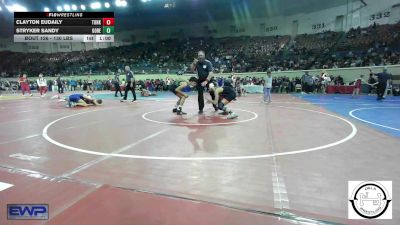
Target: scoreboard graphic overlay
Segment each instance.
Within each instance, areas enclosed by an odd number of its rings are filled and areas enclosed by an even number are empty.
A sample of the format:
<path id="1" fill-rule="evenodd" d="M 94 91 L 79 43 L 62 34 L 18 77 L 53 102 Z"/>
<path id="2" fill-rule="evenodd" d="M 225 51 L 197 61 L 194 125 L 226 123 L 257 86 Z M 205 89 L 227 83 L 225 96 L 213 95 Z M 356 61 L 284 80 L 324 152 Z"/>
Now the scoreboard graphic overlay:
<path id="1" fill-rule="evenodd" d="M 115 23 L 114 16 L 114 12 L 14 12 L 14 42 L 114 42 L 114 27 Z"/>

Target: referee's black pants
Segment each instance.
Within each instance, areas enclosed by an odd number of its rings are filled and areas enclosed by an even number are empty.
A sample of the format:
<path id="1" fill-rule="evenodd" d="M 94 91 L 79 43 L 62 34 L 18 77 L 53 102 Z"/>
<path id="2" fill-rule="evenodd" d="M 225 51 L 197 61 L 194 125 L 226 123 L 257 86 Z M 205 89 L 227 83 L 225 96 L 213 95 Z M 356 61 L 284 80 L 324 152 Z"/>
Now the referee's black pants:
<path id="1" fill-rule="evenodd" d="M 378 99 L 382 99 L 384 95 L 386 88 L 387 82 L 380 82 L 379 84 L 378 82 L 377 89 L 377 97 Z"/>
<path id="2" fill-rule="evenodd" d="M 200 111 L 202 111 L 204 108 L 204 90 L 207 86 L 208 89 L 209 83 L 207 83 L 206 87 L 201 86 L 201 83 L 205 81 L 204 80 L 202 81 L 198 81 L 197 85 L 196 88 L 197 86 L 198 96 L 198 106 Z M 210 94 L 213 101 L 215 98 L 215 96 L 214 92 L 210 92 Z"/>
<path id="3" fill-rule="evenodd" d="M 136 95 L 135 90 L 136 84 L 134 81 L 132 87 L 131 86 L 132 82 L 127 82 L 125 88 L 125 94 L 123 99 L 126 100 L 127 100 L 127 98 L 129 90 L 131 90 L 131 91 L 133 95 L 133 100 L 136 101 Z"/>

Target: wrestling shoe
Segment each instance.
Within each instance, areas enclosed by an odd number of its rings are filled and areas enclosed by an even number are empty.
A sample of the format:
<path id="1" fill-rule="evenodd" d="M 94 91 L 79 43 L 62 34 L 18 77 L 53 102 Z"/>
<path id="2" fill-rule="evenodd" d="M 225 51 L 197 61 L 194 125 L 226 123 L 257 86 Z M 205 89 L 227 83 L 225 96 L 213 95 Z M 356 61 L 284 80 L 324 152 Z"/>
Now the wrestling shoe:
<path id="1" fill-rule="evenodd" d="M 215 111 L 218 111 L 218 109 L 217 105 L 213 104 L 213 107 Z"/>
<path id="2" fill-rule="evenodd" d="M 230 115 L 226 118 L 229 119 L 234 119 L 238 117 L 238 115 L 234 113 L 230 113 L 232 114 L 228 114 Z"/>

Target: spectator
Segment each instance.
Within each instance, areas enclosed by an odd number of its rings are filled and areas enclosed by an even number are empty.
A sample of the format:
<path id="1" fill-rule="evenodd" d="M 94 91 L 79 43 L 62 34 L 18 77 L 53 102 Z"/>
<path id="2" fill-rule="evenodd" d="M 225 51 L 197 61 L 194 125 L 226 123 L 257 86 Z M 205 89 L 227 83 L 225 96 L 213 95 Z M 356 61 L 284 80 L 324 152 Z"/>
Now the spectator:
<path id="1" fill-rule="evenodd" d="M 56 80 L 56 84 L 58 88 L 58 93 L 60 94 L 64 93 L 63 88 L 63 83 L 61 79 L 61 75 L 59 73 Z"/>
<path id="2" fill-rule="evenodd" d="M 39 77 L 37 80 L 38 89 L 41 97 L 45 97 L 47 92 L 47 82 L 45 78 L 43 78 L 43 74 L 41 73 L 40 72 Z"/>
<path id="3" fill-rule="evenodd" d="M 122 94 L 120 84 L 120 77 L 119 79 L 120 74 L 119 76 L 120 71 L 117 71 L 115 74 L 114 80 L 114 84 L 115 92 L 114 96 L 117 97 L 118 92 L 120 93 L 120 97 L 122 97 Z"/>
<path id="4" fill-rule="evenodd" d="M 76 80 L 75 79 L 71 79 L 70 84 L 70 91 L 76 91 L 78 84 Z"/>
<path id="5" fill-rule="evenodd" d="M 87 80 L 87 93 L 90 93 L 90 90 L 93 94 L 94 92 L 94 82 L 90 75 L 88 75 Z"/>
<path id="6" fill-rule="evenodd" d="M 264 103 L 268 102 L 269 104 L 271 101 L 271 96 L 272 80 L 272 76 L 271 71 L 267 71 L 267 75 L 265 79 L 264 90 Z"/>
<path id="7" fill-rule="evenodd" d="M 30 85 L 29 84 L 29 80 L 27 79 L 27 75 L 25 74 L 21 75 L 20 74 L 19 83 L 22 93 L 23 97 L 25 94 L 25 92 L 28 92 L 29 95 L 32 96 L 34 95 L 31 93 Z"/>

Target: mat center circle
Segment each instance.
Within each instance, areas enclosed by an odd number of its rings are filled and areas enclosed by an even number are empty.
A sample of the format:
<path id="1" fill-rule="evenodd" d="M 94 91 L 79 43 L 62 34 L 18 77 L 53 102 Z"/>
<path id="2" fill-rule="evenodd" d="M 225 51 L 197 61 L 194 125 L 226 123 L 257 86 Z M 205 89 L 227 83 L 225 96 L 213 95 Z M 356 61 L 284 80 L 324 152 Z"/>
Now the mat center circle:
<path id="1" fill-rule="evenodd" d="M 170 109 L 161 109 L 159 110 L 151 111 L 143 114 L 142 118 L 147 121 L 160 124 L 172 125 L 185 126 L 210 126 L 225 125 L 242 123 L 247 122 L 254 120 L 258 118 L 258 114 L 254 112 L 246 110 L 240 109 L 232 109 L 240 117 L 233 119 L 227 119 L 227 115 L 221 115 L 213 110 L 211 111 L 205 111 L 204 114 L 198 114 L 195 109 L 187 109 L 189 110 L 187 115 L 177 115 L 174 113 L 172 113 Z"/>
<path id="2" fill-rule="evenodd" d="M 229 160 L 246 159 L 267 158 L 279 156 L 299 154 L 327 149 L 328 148 L 339 145 L 352 139 L 357 133 L 357 129 L 354 124 L 347 120 L 341 117 L 331 114 L 319 111 L 294 107 L 290 107 L 278 106 L 281 108 L 299 110 L 319 114 L 334 118 L 340 120 L 344 122 L 351 127 L 351 132 L 345 137 L 339 140 L 326 144 L 314 147 L 277 153 L 259 154 L 250 155 L 234 156 L 205 156 L 193 157 L 171 156 L 153 156 L 143 155 L 123 154 L 119 151 L 115 151 L 110 153 L 100 152 L 93 150 L 80 148 L 61 143 L 48 136 L 48 129 L 53 125 L 58 122 L 69 118 L 74 117 L 91 112 L 97 112 L 103 110 L 93 111 L 88 111 L 66 116 L 53 121 L 46 125 L 43 130 L 42 135 L 47 141 L 65 149 L 73 151 L 78 152 L 95 155 L 115 157 L 126 158 L 142 159 L 153 160 L 184 160 L 182 161 L 191 160 Z M 163 110 L 156 110 L 159 111 L 165 111 Z"/>

